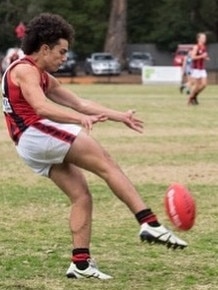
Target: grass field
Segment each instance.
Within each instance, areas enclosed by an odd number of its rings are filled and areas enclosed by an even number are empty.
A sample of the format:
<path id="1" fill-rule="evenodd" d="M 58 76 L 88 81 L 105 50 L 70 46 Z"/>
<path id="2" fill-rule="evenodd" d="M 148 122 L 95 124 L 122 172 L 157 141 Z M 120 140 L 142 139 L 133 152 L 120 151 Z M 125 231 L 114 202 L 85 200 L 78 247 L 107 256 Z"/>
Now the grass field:
<path id="1" fill-rule="evenodd" d="M 163 203 L 164 192 L 170 183 L 175 181 L 188 185 L 197 202 L 198 214 L 195 227 L 191 231 L 178 233 L 181 237 L 188 241 L 189 247 L 182 251 L 168 250 L 161 246 L 152 246 L 141 244 L 138 238 L 138 226 L 131 214 L 121 202 L 114 197 L 104 183 L 93 175 L 86 173 L 94 198 L 92 253 L 102 271 L 112 275 L 115 279 L 105 282 L 87 279 L 81 280 L 68 280 L 64 275 L 69 264 L 71 249 L 71 240 L 68 227 L 68 217 L 70 205 L 67 199 L 49 180 L 35 175 L 18 157 L 6 131 L 2 115 L 0 121 L 0 274 L 0 289 L 43 290 L 62 290 L 77 289 L 102 290 L 106 289 L 115 290 L 147 290 L 213 290 L 218 289 L 218 162 L 218 102 L 217 87 L 213 86 L 209 87 L 202 96 L 198 107 L 187 107 L 185 96 L 180 95 L 175 87 L 123 85 L 88 85 L 84 86 L 68 86 L 82 96 L 120 110 L 135 108 L 145 123 L 144 135 L 140 135 L 119 124 L 110 122 L 98 125 L 94 129 L 92 134 L 103 144 L 117 161 L 139 190 L 144 198 L 167 226 L 171 226 L 165 215 Z"/>

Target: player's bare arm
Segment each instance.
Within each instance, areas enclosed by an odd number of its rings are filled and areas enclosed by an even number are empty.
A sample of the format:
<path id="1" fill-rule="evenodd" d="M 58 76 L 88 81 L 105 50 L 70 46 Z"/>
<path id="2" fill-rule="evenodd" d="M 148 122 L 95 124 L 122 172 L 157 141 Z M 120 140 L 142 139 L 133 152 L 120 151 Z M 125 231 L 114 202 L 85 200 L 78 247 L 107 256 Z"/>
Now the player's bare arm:
<path id="1" fill-rule="evenodd" d="M 30 65 L 26 64 L 22 64 L 14 68 L 11 72 L 11 77 L 15 84 L 16 84 L 20 87 L 24 97 L 28 103 L 32 106 L 36 113 L 42 117 L 47 118 L 53 121 L 63 123 L 71 123 L 80 124 L 88 130 L 92 129 L 92 124 L 106 120 L 105 116 L 101 115 L 87 116 L 78 112 L 66 110 L 49 101 L 42 90 L 39 84 L 40 83 L 39 74 L 36 68 Z"/>
<path id="2" fill-rule="evenodd" d="M 48 97 L 53 101 L 59 104 L 73 109 L 83 114 L 90 115 L 102 115 L 112 121 L 121 122 L 128 126 L 130 128 L 140 133 L 144 132 L 143 131 L 143 121 L 142 121 L 134 116 L 135 112 L 134 110 L 129 110 L 125 112 L 122 112 L 108 108 L 99 104 L 95 102 L 78 97 L 76 94 L 71 92 L 59 84 L 59 82 L 52 76 L 50 76 L 50 84 L 48 93 Z"/>
<path id="3" fill-rule="evenodd" d="M 200 55 L 197 55 L 198 47 L 196 44 L 193 48 L 193 49 L 191 53 L 191 58 L 194 60 L 200 59 L 204 59 L 208 58 L 208 54 L 206 52 Z"/>

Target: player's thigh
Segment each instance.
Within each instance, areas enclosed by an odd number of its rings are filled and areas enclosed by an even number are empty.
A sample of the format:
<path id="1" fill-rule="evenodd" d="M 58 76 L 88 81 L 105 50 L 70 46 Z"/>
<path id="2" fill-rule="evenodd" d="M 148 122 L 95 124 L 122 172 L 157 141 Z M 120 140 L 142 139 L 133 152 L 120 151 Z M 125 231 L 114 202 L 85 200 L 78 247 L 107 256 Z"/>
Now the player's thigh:
<path id="1" fill-rule="evenodd" d="M 202 84 L 202 80 L 199 76 L 199 78 L 195 78 L 194 81 L 194 85 L 197 90 L 201 89 Z"/>
<path id="2" fill-rule="evenodd" d="M 103 170 L 104 170 L 110 166 L 116 166 L 116 165 L 104 148 L 93 138 L 85 132 L 81 131 L 73 143 L 68 152 L 65 158 L 65 162 L 73 163 L 74 165 L 92 172 L 98 174 Z"/>

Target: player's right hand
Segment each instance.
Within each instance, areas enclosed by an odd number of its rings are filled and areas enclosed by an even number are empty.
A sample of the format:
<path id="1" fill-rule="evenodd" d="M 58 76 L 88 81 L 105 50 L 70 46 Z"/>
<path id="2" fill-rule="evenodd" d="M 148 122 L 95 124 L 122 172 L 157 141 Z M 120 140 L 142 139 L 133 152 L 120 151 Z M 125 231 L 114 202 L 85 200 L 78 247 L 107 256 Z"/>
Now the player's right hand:
<path id="1" fill-rule="evenodd" d="M 135 112 L 135 110 L 128 110 L 128 111 L 124 113 L 124 116 L 123 123 L 127 126 L 133 130 L 134 130 L 140 133 L 143 133 L 143 121 L 139 119 L 134 116 Z"/>

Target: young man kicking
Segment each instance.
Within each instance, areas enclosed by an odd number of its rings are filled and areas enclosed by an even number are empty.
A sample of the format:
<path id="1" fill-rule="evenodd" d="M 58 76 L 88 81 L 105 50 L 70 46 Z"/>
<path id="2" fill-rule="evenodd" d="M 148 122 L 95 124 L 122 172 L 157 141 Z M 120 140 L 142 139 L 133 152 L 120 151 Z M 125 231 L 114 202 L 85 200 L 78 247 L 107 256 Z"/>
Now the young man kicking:
<path id="1" fill-rule="evenodd" d="M 55 72 L 66 59 L 66 54 L 74 35 L 73 28 L 61 16 L 45 13 L 36 17 L 28 24 L 22 47 L 26 57 L 14 62 L 7 70 L 3 77 L 2 83 L 3 99 L 3 108 L 10 136 L 14 142 L 18 153 L 24 161 L 28 165 L 37 173 L 50 178 L 69 198 L 72 204 L 70 219 L 73 246 L 72 253 L 72 261 L 66 275 L 70 278 L 94 277 L 100 279 L 108 279 L 112 277 L 100 271 L 92 261 L 90 251 L 92 212 L 92 198 L 86 180 L 80 168 L 87 170 L 101 177 L 108 185 L 112 191 L 131 211 L 140 225 L 139 235 L 141 240 L 161 244 L 174 248 L 185 248 L 188 244 L 176 236 L 159 223 L 156 216 L 146 205 L 133 185 L 119 167 L 97 141 L 93 139 L 89 133 L 95 123 L 109 120 L 121 123 L 138 132 L 142 132 L 143 128 L 142 121 L 136 118 L 132 110 L 125 112 L 110 109 L 88 100 L 84 100 L 62 86 L 49 72 Z"/>

